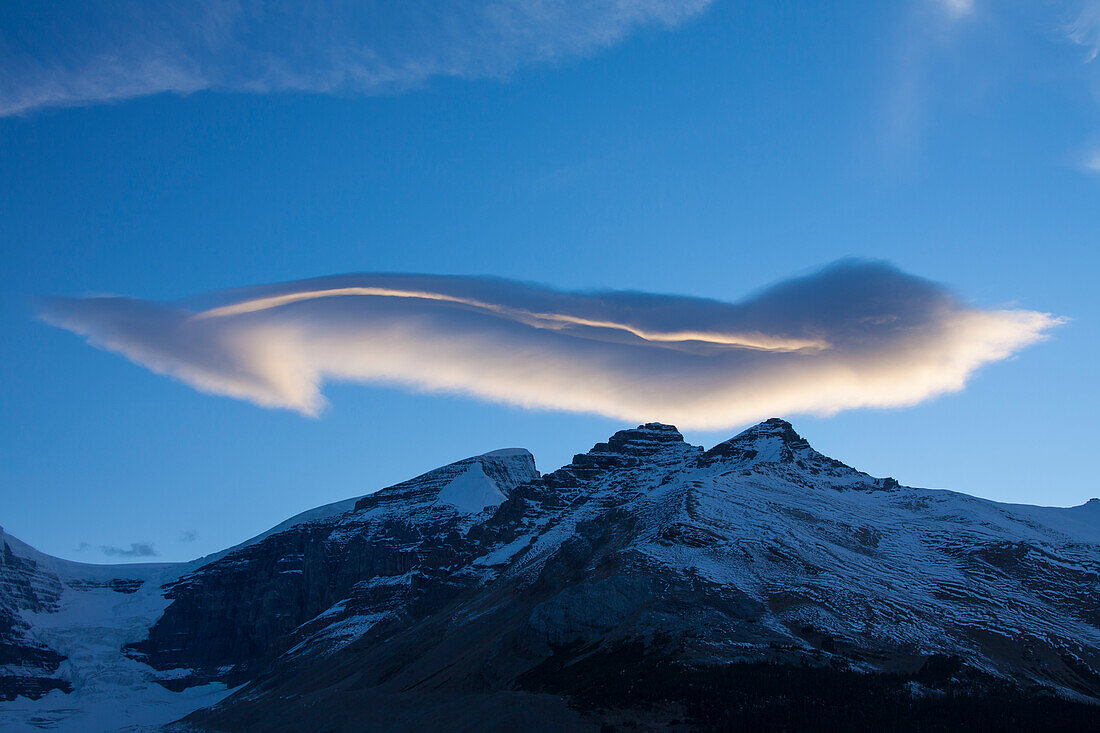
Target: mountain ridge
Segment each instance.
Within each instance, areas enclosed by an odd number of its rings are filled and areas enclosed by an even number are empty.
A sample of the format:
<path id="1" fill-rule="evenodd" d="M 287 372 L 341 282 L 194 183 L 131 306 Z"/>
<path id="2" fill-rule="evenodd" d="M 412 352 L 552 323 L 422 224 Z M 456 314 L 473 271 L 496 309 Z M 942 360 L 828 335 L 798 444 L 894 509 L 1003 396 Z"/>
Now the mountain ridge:
<path id="1" fill-rule="evenodd" d="M 512 448 L 469 457 L 360 498 L 304 513 L 243 544 L 188 565 L 161 587 L 164 607 L 141 638 L 127 641 L 125 657 L 165 690 L 204 691 L 188 724 L 204 729 L 277 729 L 281 718 L 355 730 L 341 715 L 369 701 L 394 728 L 414 727 L 462 699 L 481 701 L 469 709 L 502 726 L 554 721 L 582 727 L 616 719 L 659 720 L 624 697 L 619 710 L 594 710 L 583 689 L 560 682 L 593 660 L 634 653 L 640 669 L 658 663 L 691 675 L 702 669 L 729 670 L 731 665 L 754 664 L 906 678 L 919 686 L 923 667 L 942 657 L 957 670 L 928 695 L 951 697 L 951 685 L 993 695 L 1000 685 L 1091 702 L 1100 701 L 1100 530 L 1087 516 L 1100 501 L 1062 509 L 999 504 L 947 491 L 915 489 L 866 474 L 819 453 L 784 420 L 773 417 L 707 450 L 688 444 L 674 427 L 653 422 L 618 432 L 555 471 L 540 475 L 529 452 Z M 61 680 L 60 664 L 39 677 Z M 458 501 L 439 501 L 451 489 Z"/>

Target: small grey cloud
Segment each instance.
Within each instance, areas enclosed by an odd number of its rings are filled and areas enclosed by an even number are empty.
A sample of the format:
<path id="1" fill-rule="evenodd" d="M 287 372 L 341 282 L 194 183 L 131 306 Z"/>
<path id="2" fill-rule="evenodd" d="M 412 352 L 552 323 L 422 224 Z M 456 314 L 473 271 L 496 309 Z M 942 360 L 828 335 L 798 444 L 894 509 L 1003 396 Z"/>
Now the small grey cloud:
<path id="1" fill-rule="evenodd" d="M 22 0 L 0 4 L 0 116 L 45 107 L 99 102 L 164 92 L 190 93 L 201 90 L 249 92 L 302 91 L 319 93 L 374 94 L 402 91 L 437 77 L 476 78 L 502 77 L 523 66 L 585 55 L 616 43 L 645 26 L 672 27 L 705 9 L 711 0 L 460 0 L 453 2 L 363 0 L 351 3 L 322 0 L 305 3 L 244 3 L 233 0 L 179 0 L 171 3 L 140 0 L 57 4 L 56 0 Z"/>
<path id="2" fill-rule="evenodd" d="M 593 413 L 633 421 L 660 420 L 691 429 L 731 427 L 775 414 L 831 414 L 844 409 L 907 406 L 962 388 L 980 366 L 1007 358 L 1063 321 L 1051 314 L 1020 309 L 983 309 L 970 306 L 944 287 L 880 263 L 849 260 L 836 263 L 812 275 L 781 282 L 739 302 L 633 292 L 565 292 L 533 284 L 493 278 L 384 274 L 346 275 L 217 293 L 184 302 L 160 303 L 122 297 L 54 298 L 43 303 L 42 318 L 160 373 L 172 375 L 202 391 L 316 415 L 324 408 L 323 383 L 330 380 L 391 384 L 423 391 L 464 394 L 523 407 Z"/>
<path id="3" fill-rule="evenodd" d="M 107 556 L 132 558 L 137 557 L 153 557 L 159 555 L 150 543 L 138 542 L 140 543 L 131 543 L 128 548 L 106 545 L 99 546 L 100 551 Z"/>
<path id="4" fill-rule="evenodd" d="M 179 541 L 182 543 L 192 543 L 197 540 L 198 534 L 196 530 L 188 530 L 181 533 Z"/>

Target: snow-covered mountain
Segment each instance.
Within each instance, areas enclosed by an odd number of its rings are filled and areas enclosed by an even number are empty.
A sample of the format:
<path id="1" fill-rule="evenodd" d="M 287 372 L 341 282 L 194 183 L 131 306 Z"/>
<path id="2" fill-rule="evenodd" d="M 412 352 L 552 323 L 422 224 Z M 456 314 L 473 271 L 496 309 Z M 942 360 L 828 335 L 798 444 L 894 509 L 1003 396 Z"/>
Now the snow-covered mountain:
<path id="1" fill-rule="evenodd" d="M 673 427 L 653 423 L 620 432 L 555 472 L 540 477 L 529 452 L 512 449 L 466 459 L 372 494 L 305 513 L 234 549 L 184 565 L 88 566 L 56 561 L 5 535 L 0 593 L 0 723 L 87 731 L 164 723 L 184 717 L 179 729 L 239 730 L 574 729 L 619 725 L 679 729 L 767 725 L 828 727 L 840 713 L 851 728 L 897 720 L 935 723 L 981 719 L 1025 723 L 1033 716 L 1100 722 L 1100 500 L 1069 509 L 1008 505 L 876 479 L 815 452 L 784 420 L 770 419 L 709 450 L 689 445 Z"/>

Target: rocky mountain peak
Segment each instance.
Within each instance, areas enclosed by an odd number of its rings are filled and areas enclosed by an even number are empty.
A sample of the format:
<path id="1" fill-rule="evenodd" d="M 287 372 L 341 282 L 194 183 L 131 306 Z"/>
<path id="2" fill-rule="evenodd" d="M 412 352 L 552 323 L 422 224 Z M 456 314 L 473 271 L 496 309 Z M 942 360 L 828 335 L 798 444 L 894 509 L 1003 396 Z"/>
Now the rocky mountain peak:
<path id="1" fill-rule="evenodd" d="M 757 441 L 763 439 L 776 439 L 795 448 L 806 448 L 810 447 L 807 441 L 795 431 L 791 423 L 781 418 L 771 418 L 746 429 L 730 440 L 741 442 Z"/>
<path id="2" fill-rule="evenodd" d="M 714 466 L 738 471 L 744 476 L 752 473 L 778 476 L 807 488 L 829 486 L 835 489 L 876 490 L 895 490 L 900 486 L 894 478 L 874 478 L 843 463 L 820 453 L 810 446 L 809 442 L 795 431 L 790 423 L 780 418 L 771 418 L 749 428 L 730 439 L 713 447 L 700 456 L 699 465 L 703 467 Z"/>
<path id="3" fill-rule="evenodd" d="M 795 431 L 790 423 L 780 418 L 771 418 L 747 429 L 730 439 L 713 447 L 705 453 L 701 460 L 704 465 L 722 461 L 729 461 L 763 463 L 786 463 L 794 461 L 798 455 L 809 452 L 814 452 L 807 441 Z"/>
<path id="4" fill-rule="evenodd" d="M 658 423 L 646 423 L 635 428 L 618 431 L 605 442 L 597 443 L 588 453 L 575 455 L 570 468 L 575 472 L 635 466 L 644 463 L 662 463 L 683 458 L 686 454 L 702 450 L 686 443 L 682 435 L 674 426 Z"/>
<path id="5" fill-rule="evenodd" d="M 618 431 L 610 437 L 606 444 L 598 444 L 597 448 L 605 445 L 612 451 L 627 454 L 641 453 L 654 450 L 659 450 L 666 446 L 677 446 L 685 444 L 684 438 L 675 426 L 653 422 L 641 425 L 636 428 Z"/>

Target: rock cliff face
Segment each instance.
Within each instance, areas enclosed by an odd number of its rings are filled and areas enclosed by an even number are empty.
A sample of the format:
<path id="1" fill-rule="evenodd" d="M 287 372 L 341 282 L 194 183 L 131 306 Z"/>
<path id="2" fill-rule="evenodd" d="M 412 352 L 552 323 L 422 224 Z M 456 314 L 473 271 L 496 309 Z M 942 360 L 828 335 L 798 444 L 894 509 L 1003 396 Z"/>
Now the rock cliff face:
<path id="1" fill-rule="evenodd" d="M 23 618 L 23 612 L 38 613 L 56 611 L 61 591 L 60 580 L 37 564 L 33 559 L 16 556 L 5 541 L 4 532 L 0 529 L 0 610 L 0 700 L 10 700 L 19 695 L 39 696 L 53 689 L 68 691 L 68 683 L 54 676 L 65 657 L 33 637 L 29 624 Z"/>
<path id="2" fill-rule="evenodd" d="M 515 487 L 538 476 L 531 454 L 519 450 L 498 452 L 459 461 L 359 499 L 350 512 L 297 524 L 233 551 L 177 581 L 166 593 L 172 602 L 147 639 L 129 648 L 135 655 L 158 669 L 188 669 L 194 672 L 171 683 L 179 688 L 200 680 L 223 679 L 235 684 L 249 679 L 276 655 L 295 647 L 352 638 L 366 625 L 405 618 L 455 592 L 461 586 L 446 581 L 446 571 L 464 554 L 466 532 L 481 512 L 500 503 Z"/>
<path id="3" fill-rule="evenodd" d="M 526 451 L 503 451 L 460 461 L 369 496 L 287 523 L 251 543 L 163 576 L 163 613 L 127 648 L 128 659 L 180 694 L 242 684 L 232 695 L 189 716 L 179 727 L 207 730 L 329 730 L 459 728 L 583 729 L 587 726 L 775 727 L 884 726 L 904 719 L 916 727 L 1023 725 L 1055 714 L 1065 721 L 1097 721 L 1100 686 L 1100 500 L 1066 509 L 999 504 L 951 492 L 917 489 L 867 475 L 814 451 L 784 420 L 768 420 L 709 450 L 689 445 L 673 427 L 654 423 L 621 431 L 557 471 L 540 476 Z"/>

